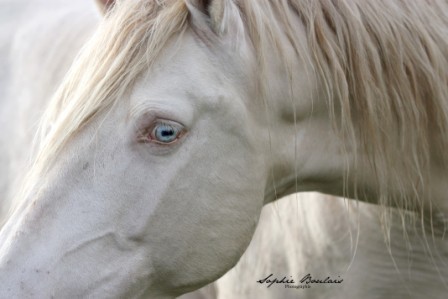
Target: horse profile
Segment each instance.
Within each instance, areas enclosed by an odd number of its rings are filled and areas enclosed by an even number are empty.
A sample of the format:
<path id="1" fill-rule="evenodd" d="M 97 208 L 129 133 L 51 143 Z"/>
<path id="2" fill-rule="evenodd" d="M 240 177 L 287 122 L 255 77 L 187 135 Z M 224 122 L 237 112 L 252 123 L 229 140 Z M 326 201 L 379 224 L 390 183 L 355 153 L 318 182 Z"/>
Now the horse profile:
<path id="1" fill-rule="evenodd" d="M 36 134 L 32 129 L 21 135 L 23 142 L 12 162 L 3 205 L 12 204 L 0 233 L 0 298 L 63 297 L 171 298 L 197 289 L 219 278 L 236 264 L 252 239 L 263 205 L 300 191 L 317 191 L 377 204 L 380 208 L 379 217 L 386 233 L 399 218 L 404 233 L 420 225 L 428 245 L 428 256 L 447 255 L 443 231 L 448 211 L 447 188 L 448 68 L 447 1 L 350 0 L 346 1 L 190 0 L 101 1 L 100 6 L 107 14 L 95 29 L 96 17 L 67 31 L 74 35 L 54 35 L 55 49 L 64 50 L 64 39 L 71 47 L 55 56 L 38 47 L 39 30 L 32 26 L 15 37 L 14 49 L 5 63 L 13 74 L 9 87 L 5 111 L 14 111 L 24 98 L 30 106 L 24 117 L 34 127 L 36 114 L 44 114 Z M 83 47 L 64 78 L 41 78 L 64 66 Z M 442 278 L 429 290 L 428 297 L 439 298 L 447 290 Z M 28 57 L 39 52 L 43 68 L 29 69 Z M 34 134 L 37 148 L 29 165 L 25 164 Z M 58 83 L 39 94 L 39 81 Z M 23 43 L 31 39 L 36 51 L 24 50 Z M 443 278 L 446 266 L 440 265 L 438 275 Z M 41 33 L 48 43 L 54 37 Z M 59 20 L 70 23 L 67 14 Z"/>

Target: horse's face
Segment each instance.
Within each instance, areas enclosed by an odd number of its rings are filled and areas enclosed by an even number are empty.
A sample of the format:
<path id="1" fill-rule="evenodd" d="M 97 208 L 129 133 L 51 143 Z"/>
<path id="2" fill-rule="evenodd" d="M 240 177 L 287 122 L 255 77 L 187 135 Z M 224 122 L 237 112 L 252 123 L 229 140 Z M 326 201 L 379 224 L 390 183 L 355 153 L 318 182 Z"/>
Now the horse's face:
<path id="1" fill-rule="evenodd" d="M 241 65 L 238 57 L 226 58 L 220 62 L 200 43 L 192 32 L 187 31 L 181 38 L 167 47 L 150 71 L 140 78 L 129 95 L 104 114 L 90 121 L 80 133 L 68 142 L 49 173 L 40 183 L 43 187 L 28 209 L 9 238 L 10 248 L 3 257 L 3 266 L 8 277 L 1 279 L 1 289 L 9 295 L 42 296 L 100 297 L 110 294 L 119 297 L 176 295 L 216 279 L 235 264 L 245 249 L 254 231 L 263 201 L 263 194 L 267 176 L 260 144 L 267 144 L 258 131 L 255 119 L 249 111 L 248 100 L 251 95 L 251 82 L 244 82 L 251 64 Z"/>
<path id="2" fill-rule="evenodd" d="M 147 72 L 140 76 L 128 93 L 108 110 L 93 117 L 64 146 L 46 176 L 37 181 L 37 190 L 28 201 L 27 208 L 10 220 L 0 234 L 0 298 L 31 297 L 132 297 L 145 296 L 151 298 L 177 295 L 199 287 L 219 277 L 236 263 L 250 241 L 263 203 L 292 191 L 298 191 L 307 179 L 313 188 L 328 165 L 321 160 L 331 148 L 328 141 L 321 147 L 322 140 L 334 140 L 334 136 L 328 133 L 328 117 L 312 101 L 311 85 L 300 63 L 291 67 L 296 70 L 294 90 L 287 88 L 288 77 L 277 58 L 277 54 L 264 57 L 267 61 L 265 72 L 271 75 L 265 89 L 277 105 L 267 105 L 259 96 L 255 54 L 245 32 L 237 9 L 232 1 L 227 1 L 229 12 L 218 14 L 225 18 L 236 17 L 222 22 L 229 26 L 217 35 L 191 6 L 192 26 L 181 35 L 173 37 Z M 292 114 L 289 92 L 300 95 L 302 100 Z M 272 179 L 281 179 L 276 189 Z M 299 137 L 290 142 L 295 133 Z"/>
<path id="3" fill-rule="evenodd" d="M 152 70 L 139 80 L 129 98 L 129 104 L 118 119 L 126 120 L 122 158 L 129 161 L 125 171 L 117 171 L 125 184 L 113 183 L 114 189 L 121 189 L 126 186 L 135 193 L 136 204 L 123 223 L 132 238 L 142 240 L 142 248 L 146 248 L 150 263 L 156 274 L 157 288 L 164 285 L 169 289 L 195 285 L 217 277 L 234 265 L 247 246 L 255 228 L 262 204 L 266 175 L 261 145 L 265 141 L 260 139 L 255 121 L 251 116 L 249 105 L 250 89 L 241 86 L 246 76 L 236 60 L 215 62 L 212 53 L 197 41 L 192 33 L 188 32 L 179 42 L 164 53 Z M 124 193 L 120 200 L 129 206 L 128 195 Z M 115 131 L 111 117 L 111 134 Z"/>

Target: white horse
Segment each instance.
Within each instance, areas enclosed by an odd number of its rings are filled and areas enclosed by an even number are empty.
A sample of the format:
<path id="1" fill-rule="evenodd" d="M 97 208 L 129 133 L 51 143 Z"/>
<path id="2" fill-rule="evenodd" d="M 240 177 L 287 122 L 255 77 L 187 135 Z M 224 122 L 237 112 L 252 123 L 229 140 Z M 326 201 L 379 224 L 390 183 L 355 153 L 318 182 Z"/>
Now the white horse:
<path id="1" fill-rule="evenodd" d="M 219 277 L 238 262 L 252 236 L 263 205 L 293 192 L 313 190 L 396 207 L 404 224 L 429 226 L 432 233 L 426 242 L 441 241 L 448 204 L 445 198 L 447 125 L 448 111 L 446 15 L 446 1 L 348 1 L 343 3 L 322 1 L 143 1 L 118 1 L 79 55 L 46 109 L 40 131 L 39 147 L 30 167 L 11 167 L 27 173 L 11 214 L 0 235 L 0 297 L 135 297 L 170 298 L 198 288 Z M 17 35 L 9 69 L 16 73 L 3 85 L 13 87 L 8 96 L 9 115 L 23 98 L 33 107 L 43 107 L 43 101 L 52 91 L 38 92 L 49 66 L 57 69 L 73 55 L 94 29 L 95 15 L 84 26 L 69 27 L 73 36 L 44 34 L 50 32 L 32 24 Z M 42 63 L 38 68 L 29 71 L 26 58 L 37 52 Z M 387 228 L 392 227 L 394 217 L 383 207 L 382 219 Z M 46 37 L 61 47 L 48 54 Z M 60 20 L 70 23 L 76 15 L 65 14 Z M 31 43 L 36 51 L 20 46 L 26 42 Z M 432 297 L 440 298 L 440 284 Z M 66 42 L 73 43 L 66 54 Z M 25 142 L 32 136 L 23 134 Z M 407 218 L 414 211 L 419 215 Z"/>

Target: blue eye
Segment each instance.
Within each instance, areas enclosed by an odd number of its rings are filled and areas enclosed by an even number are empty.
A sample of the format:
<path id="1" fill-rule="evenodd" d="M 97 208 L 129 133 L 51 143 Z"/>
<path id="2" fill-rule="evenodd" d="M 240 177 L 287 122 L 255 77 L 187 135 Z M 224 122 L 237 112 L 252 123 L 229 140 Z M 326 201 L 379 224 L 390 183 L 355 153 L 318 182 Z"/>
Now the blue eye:
<path id="1" fill-rule="evenodd" d="M 164 144 L 168 144 L 173 142 L 178 139 L 182 131 L 182 129 L 180 125 L 172 123 L 157 123 L 151 133 L 151 139 L 156 142 Z"/>

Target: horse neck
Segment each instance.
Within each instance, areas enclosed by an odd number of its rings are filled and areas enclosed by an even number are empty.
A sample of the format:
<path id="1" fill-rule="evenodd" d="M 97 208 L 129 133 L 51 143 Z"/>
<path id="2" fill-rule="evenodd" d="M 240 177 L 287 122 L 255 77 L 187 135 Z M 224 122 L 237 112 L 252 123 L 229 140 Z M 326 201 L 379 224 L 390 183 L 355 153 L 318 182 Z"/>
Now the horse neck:
<path id="1" fill-rule="evenodd" d="M 424 211 L 441 212 L 448 216 L 448 203 L 446 199 L 448 174 L 444 152 L 439 153 L 431 152 L 431 167 L 428 181 L 423 183 L 426 190 L 431 190 L 430 194 L 421 199 L 415 199 L 416 183 L 419 179 L 418 174 L 406 180 L 405 166 L 401 174 L 399 170 L 402 165 L 385 165 L 379 162 L 386 161 L 385 156 L 374 155 L 360 145 L 361 125 L 356 128 L 357 122 L 342 119 L 338 99 L 329 100 L 325 91 L 328 86 L 331 95 L 336 95 L 338 86 L 329 87 L 318 75 L 319 63 L 316 63 L 308 42 L 307 32 L 299 18 L 287 20 L 295 31 L 291 33 L 285 21 L 278 15 L 270 19 L 276 26 L 269 27 L 275 38 L 263 37 L 255 46 L 261 67 L 258 73 L 262 74 L 259 85 L 264 101 L 260 101 L 259 114 L 265 127 L 264 132 L 269 132 L 269 147 L 266 153 L 268 160 L 273 161 L 271 168 L 272 183 L 267 189 L 265 203 L 298 191 L 318 191 L 340 196 L 356 197 L 362 201 L 380 203 L 380 196 L 406 201 L 411 198 L 416 202 L 424 201 Z M 407 152 L 397 151 L 386 156 L 392 161 L 402 161 L 406 165 Z M 341 139 L 343 128 L 334 129 L 340 125 L 355 128 L 347 129 L 345 140 Z M 380 188 L 376 182 L 391 181 L 387 188 L 395 190 L 379 191 L 386 188 L 384 183 Z M 383 171 L 387 174 L 387 178 L 381 178 L 376 174 Z M 442 140 L 441 136 L 430 136 L 434 141 Z M 389 139 L 402 140 L 397 130 L 396 137 Z M 390 135 L 394 135 L 394 129 L 390 128 Z M 393 200 L 388 200 L 386 204 L 393 204 Z M 383 169 L 373 168 L 382 165 Z M 411 205 L 401 204 L 401 207 Z M 387 170 L 396 168 L 396 171 Z"/>
<path id="2" fill-rule="evenodd" d="M 337 196 L 345 196 L 363 201 L 380 204 L 376 181 L 375 172 L 369 160 L 364 158 L 367 154 L 362 152 L 359 145 L 348 144 L 338 131 L 335 124 L 340 122 L 340 117 L 337 106 L 334 111 L 330 111 L 326 97 L 323 91 L 322 84 L 316 74 L 312 73 L 312 67 L 297 57 L 287 59 L 292 64 L 286 69 L 280 60 L 276 60 L 266 67 L 271 75 L 265 83 L 268 95 L 263 103 L 266 113 L 265 131 L 269 132 L 269 148 L 266 155 L 273 163 L 271 172 L 273 180 L 267 189 L 265 202 L 267 203 L 293 193 L 307 191 L 316 191 Z M 424 216 L 428 219 L 436 214 L 442 222 L 448 220 L 448 202 L 445 197 L 448 192 L 448 171 L 440 154 L 432 153 L 431 166 L 431 172 L 425 186 L 425 190 L 430 190 L 428 194 L 419 199 L 422 203 Z M 407 199 L 415 197 L 415 186 L 410 184 L 405 186 L 406 190 L 390 190 L 390 198 L 403 196 Z"/>
<path id="3" fill-rule="evenodd" d="M 344 145 L 339 135 L 334 133 L 334 129 L 326 99 L 322 91 L 322 86 L 309 61 L 301 59 L 292 49 L 285 46 L 286 59 L 277 59 L 282 56 L 277 53 L 268 56 L 274 57 L 266 66 L 268 77 L 263 83 L 265 92 L 264 96 L 266 100 L 262 102 L 261 117 L 264 117 L 265 132 L 269 132 L 268 142 L 269 146 L 266 155 L 268 160 L 272 162 L 271 170 L 273 181 L 268 187 L 265 202 L 269 202 L 293 193 L 308 191 L 317 191 L 337 195 L 342 195 L 342 180 L 348 157 L 343 151 Z M 288 61 L 289 65 L 284 64 Z"/>

